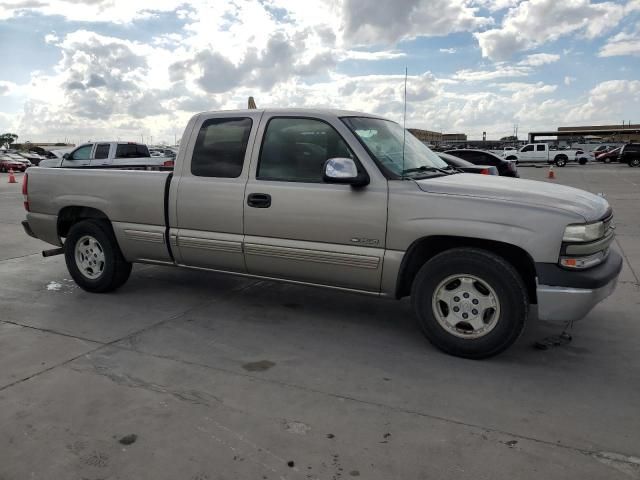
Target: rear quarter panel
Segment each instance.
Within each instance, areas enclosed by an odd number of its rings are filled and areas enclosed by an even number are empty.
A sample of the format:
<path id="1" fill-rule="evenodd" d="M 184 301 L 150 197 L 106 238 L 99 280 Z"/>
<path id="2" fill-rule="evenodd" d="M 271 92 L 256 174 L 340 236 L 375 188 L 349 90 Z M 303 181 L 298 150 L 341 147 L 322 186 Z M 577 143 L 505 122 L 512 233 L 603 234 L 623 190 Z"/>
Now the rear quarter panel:
<path id="1" fill-rule="evenodd" d="M 88 207 L 96 209 L 105 214 L 111 222 L 124 256 L 130 261 L 141 260 L 170 261 L 164 238 L 164 190 L 168 172 L 118 170 L 39 168 L 29 170 L 28 184 L 31 212 L 27 215 L 30 225 L 38 237 L 50 243 L 60 244 L 57 234 L 57 217 L 64 207 Z"/>

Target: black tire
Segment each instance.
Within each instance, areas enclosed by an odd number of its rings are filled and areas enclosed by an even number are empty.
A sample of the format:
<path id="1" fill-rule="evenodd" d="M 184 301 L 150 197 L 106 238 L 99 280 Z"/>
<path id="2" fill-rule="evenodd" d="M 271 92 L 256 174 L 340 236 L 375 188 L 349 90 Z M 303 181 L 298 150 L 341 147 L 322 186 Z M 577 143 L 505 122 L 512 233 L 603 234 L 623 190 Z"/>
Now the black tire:
<path id="1" fill-rule="evenodd" d="M 631 167 L 640 167 L 640 158 L 633 158 L 628 161 L 628 166 Z"/>
<path id="2" fill-rule="evenodd" d="M 563 156 L 559 156 L 554 159 L 554 162 L 557 167 L 565 167 L 568 159 L 567 158 Z"/>
<path id="3" fill-rule="evenodd" d="M 610 157 L 607 157 L 603 159 L 603 162 L 606 164 L 611 163 L 611 161 L 612 161 Z"/>
<path id="4" fill-rule="evenodd" d="M 506 157 L 506 160 L 517 160 L 517 157 L 513 156 L 510 156 Z"/>
<path id="5" fill-rule="evenodd" d="M 72 226 L 64 243 L 65 257 L 68 270 L 75 282 L 84 290 L 95 293 L 104 293 L 116 290 L 128 280 L 133 265 L 125 260 L 120 250 L 110 225 L 106 222 L 97 220 L 84 220 Z M 76 245 L 81 239 L 91 237 L 95 239 L 101 248 L 104 259 L 102 270 L 96 278 L 89 278 L 78 266 L 75 256 Z"/>
<path id="6" fill-rule="evenodd" d="M 580 158 L 579 160 L 579 164 L 582 165 L 586 165 L 588 161 L 588 159 L 586 158 Z"/>
<path id="7" fill-rule="evenodd" d="M 0 172 L 5 173 L 6 173 L 7 170 L 6 169 L 4 165 L 2 166 L 0 166 Z"/>
<path id="8" fill-rule="evenodd" d="M 522 279 L 512 265 L 499 256 L 485 250 L 474 248 L 453 248 L 437 255 L 423 265 L 412 284 L 412 304 L 423 333 L 432 344 L 446 353 L 464 358 L 479 359 L 491 357 L 505 350 L 516 341 L 523 331 L 529 310 L 529 301 L 527 291 Z M 499 302 L 499 314 L 492 329 L 478 338 L 462 338 L 453 334 L 443 327 L 436 317 L 432 303 L 436 288 L 448 278 L 458 274 L 475 276 L 487 284 L 494 290 Z"/>

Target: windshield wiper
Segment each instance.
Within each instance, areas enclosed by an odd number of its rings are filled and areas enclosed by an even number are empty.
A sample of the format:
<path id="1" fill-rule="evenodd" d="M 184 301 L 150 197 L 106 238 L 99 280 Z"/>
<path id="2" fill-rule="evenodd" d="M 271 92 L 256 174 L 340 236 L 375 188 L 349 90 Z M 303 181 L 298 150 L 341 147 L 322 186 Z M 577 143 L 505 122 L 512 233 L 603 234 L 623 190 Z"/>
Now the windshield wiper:
<path id="1" fill-rule="evenodd" d="M 423 166 L 403 170 L 402 175 L 411 173 L 434 172 L 440 173 L 444 175 L 449 175 L 454 174 L 459 172 L 455 171 L 445 169 L 442 169 L 437 167 Z"/>

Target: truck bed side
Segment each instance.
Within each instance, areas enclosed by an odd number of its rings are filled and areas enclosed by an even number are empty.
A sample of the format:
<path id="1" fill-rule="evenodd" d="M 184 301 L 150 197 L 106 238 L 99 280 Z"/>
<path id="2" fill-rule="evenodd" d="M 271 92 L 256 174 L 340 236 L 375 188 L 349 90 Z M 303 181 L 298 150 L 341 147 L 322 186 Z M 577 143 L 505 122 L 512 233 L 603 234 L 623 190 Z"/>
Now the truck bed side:
<path id="1" fill-rule="evenodd" d="M 43 240 L 55 245 L 61 245 L 60 236 L 64 236 L 64 227 L 60 233 L 59 228 L 69 216 L 86 216 L 89 208 L 95 216 L 108 218 L 112 225 L 119 244 L 126 259 L 130 261 L 148 260 L 172 262 L 165 240 L 165 216 L 164 207 L 165 187 L 171 172 L 117 170 L 113 169 L 62 169 L 37 167 L 28 170 L 28 183 L 30 210 L 26 217 L 34 233 Z"/>

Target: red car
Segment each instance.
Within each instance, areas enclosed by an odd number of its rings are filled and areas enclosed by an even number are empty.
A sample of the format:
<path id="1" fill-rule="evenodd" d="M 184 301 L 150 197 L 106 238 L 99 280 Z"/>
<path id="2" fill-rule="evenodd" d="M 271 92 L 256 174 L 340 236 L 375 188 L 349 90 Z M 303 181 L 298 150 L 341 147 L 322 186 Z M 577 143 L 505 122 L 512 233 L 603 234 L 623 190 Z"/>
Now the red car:
<path id="1" fill-rule="evenodd" d="M 616 160 L 620 152 L 621 148 L 622 147 L 619 147 L 614 149 L 601 153 L 596 156 L 596 161 L 601 161 L 605 163 L 609 163 Z"/>
<path id="2" fill-rule="evenodd" d="M 27 166 L 25 163 L 5 157 L 0 157 L 0 172 L 8 172 L 11 168 L 14 172 L 19 171 L 23 172 L 26 170 Z"/>

